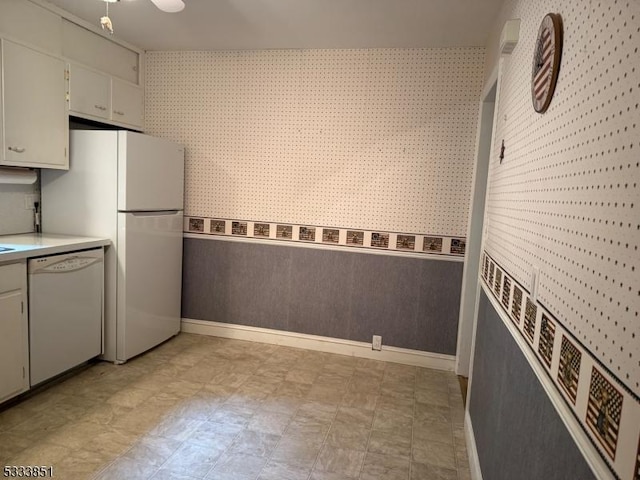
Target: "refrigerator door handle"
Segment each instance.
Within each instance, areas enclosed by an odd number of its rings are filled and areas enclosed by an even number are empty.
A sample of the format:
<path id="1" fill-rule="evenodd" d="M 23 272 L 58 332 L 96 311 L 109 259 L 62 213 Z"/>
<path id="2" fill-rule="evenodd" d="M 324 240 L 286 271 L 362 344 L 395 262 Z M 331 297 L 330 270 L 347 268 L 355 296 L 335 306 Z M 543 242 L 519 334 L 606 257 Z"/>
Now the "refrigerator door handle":
<path id="1" fill-rule="evenodd" d="M 165 216 L 181 214 L 183 210 L 163 210 L 159 211 L 155 210 L 153 211 L 120 211 L 120 213 L 124 213 L 129 214 L 140 217 L 149 216 Z"/>

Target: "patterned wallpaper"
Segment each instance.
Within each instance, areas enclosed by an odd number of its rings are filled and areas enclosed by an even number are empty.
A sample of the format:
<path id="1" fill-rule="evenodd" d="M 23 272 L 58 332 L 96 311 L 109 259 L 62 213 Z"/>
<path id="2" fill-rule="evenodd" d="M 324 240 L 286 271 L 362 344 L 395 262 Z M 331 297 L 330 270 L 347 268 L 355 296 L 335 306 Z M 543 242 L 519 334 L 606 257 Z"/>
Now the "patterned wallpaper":
<path id="1" fill-rule="evenodd" d="M 281 223 L 425 235 L 466 236 L 484 58 L 483 48 L 438 49 L 302 50 L 198 52 L 149 52 L 146 58 L 146 132 L 173 139 L 186 145 L 186 216 L 264 223 Z"/>
<path id="2" fill-rule="evenodd" d="M 508 312 L 510 292 L 530 302 L 523 306 L 516 300 L 517 312 L 530 310 L 520 327 L 553 379 L 605 460 L 620 477 L 629 480 L 636 462 L 640 413 L 638 398 L 640 391 L 640 213 L 640 107 L 639 59 L 640 35 L 640 1 L 577 1 L 561 0 L 534 2 L 509 0 L 504 7 L 503 18 L 521 18 L 519 42 L 513 53 L 503 59 L 487 200 L 488 234 L 484 245 L 491 261 L 482 276 Z M 534 113 L 531 98 L 531 74 L 535 40 L 543 17 L 551 11 L 562 15 L 564 26 L 564 48 L 555 95 L 546 114 Z M 533 269 L 539 268 L 537 299 L 530 299 Z M 506 148 L 503 162 L 498 159 L 502 140 Z M 508 286 L 497 276 L 503 274 Z"/>

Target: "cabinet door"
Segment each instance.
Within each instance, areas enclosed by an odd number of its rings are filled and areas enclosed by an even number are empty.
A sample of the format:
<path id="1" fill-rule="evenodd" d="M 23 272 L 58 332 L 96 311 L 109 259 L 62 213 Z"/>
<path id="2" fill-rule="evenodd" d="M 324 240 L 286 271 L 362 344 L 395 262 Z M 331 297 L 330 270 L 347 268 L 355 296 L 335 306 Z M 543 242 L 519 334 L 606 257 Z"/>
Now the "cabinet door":
<path id="1" fill-rule="evenodd" d="M 143 125 L 143 92 L 142 88 L 120 80 L 112 78 L 112 120 L 116 122 L 123 123 L 141 128 Z"/>
<path id="2" fill-rule="evenodd" d="M 68 123 L 66 95 L 65 63 L 61 60 L 8 41 L 2 40 L 2 62 L 4 110 L 4 145 L 2 163 L 8 165 L 45 168 L 68 169 Z"/>
<path id="3" fill-rule="evenodd" d="M 69 66 L 69 109 L 70 113 L 85 116 L 97 117 L 108 120 L 110 111 L 110 77 L 73 64 Z"/>
<path id="4" fill-rule="evenodd" d="M 28 368 L 28 348 L 26 308 L 26 270 L 24 264 L 15 264 L 0 267 L 0 402 L 10 398 L 29 389 Z"/>

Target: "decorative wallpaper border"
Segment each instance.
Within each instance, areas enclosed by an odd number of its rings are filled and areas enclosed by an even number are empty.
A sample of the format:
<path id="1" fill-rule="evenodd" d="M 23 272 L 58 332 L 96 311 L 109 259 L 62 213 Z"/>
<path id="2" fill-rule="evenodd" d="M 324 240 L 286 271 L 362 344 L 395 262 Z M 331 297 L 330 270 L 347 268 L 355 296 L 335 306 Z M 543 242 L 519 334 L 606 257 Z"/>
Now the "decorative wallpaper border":
<path id="1" fill-rule="evenodd" d="M 637 480 L 640 466 L 640 453 L 636 448 L 640 443 L 640 399 L 619 378 L 597 359 L 585 347 L 570 331 L 539 302 L 532 299 L 529 292 L 521 285 L 491 257 L 484 251 L 482 258 L 481 277 L 489 291 L 523 337 L 562 398 L 574 415 L 582 429 L 616 478 L 626 480 Z"/>
<path id="2" fill-rule="evenodd" d="M 388 251 L 456 257 L 464 257 L 466 249 L 466 238 L 426 234 L 402 233 L 309 225 L 286 224 L 243 220 L 218 219 L 202 217 L 184 216 L 184 232 L 192 234 L 231 236 L 250 238 L 271 239 L 276 241 L 299 242 L 332 246 L 343 246 Z"/>

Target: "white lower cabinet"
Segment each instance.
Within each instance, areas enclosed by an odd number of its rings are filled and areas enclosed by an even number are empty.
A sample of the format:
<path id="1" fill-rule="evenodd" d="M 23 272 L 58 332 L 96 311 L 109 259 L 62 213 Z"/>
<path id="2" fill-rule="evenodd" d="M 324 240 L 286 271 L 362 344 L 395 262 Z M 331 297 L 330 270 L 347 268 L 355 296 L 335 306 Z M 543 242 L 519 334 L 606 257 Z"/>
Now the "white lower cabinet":
<path id="1" fill-rule="evenodd" d="M 29 362 L 28 339 L 27 288 L 27 280 L 26 261 L 5 265 L 0 265 L 0 403 L 29 389 Z"/>

